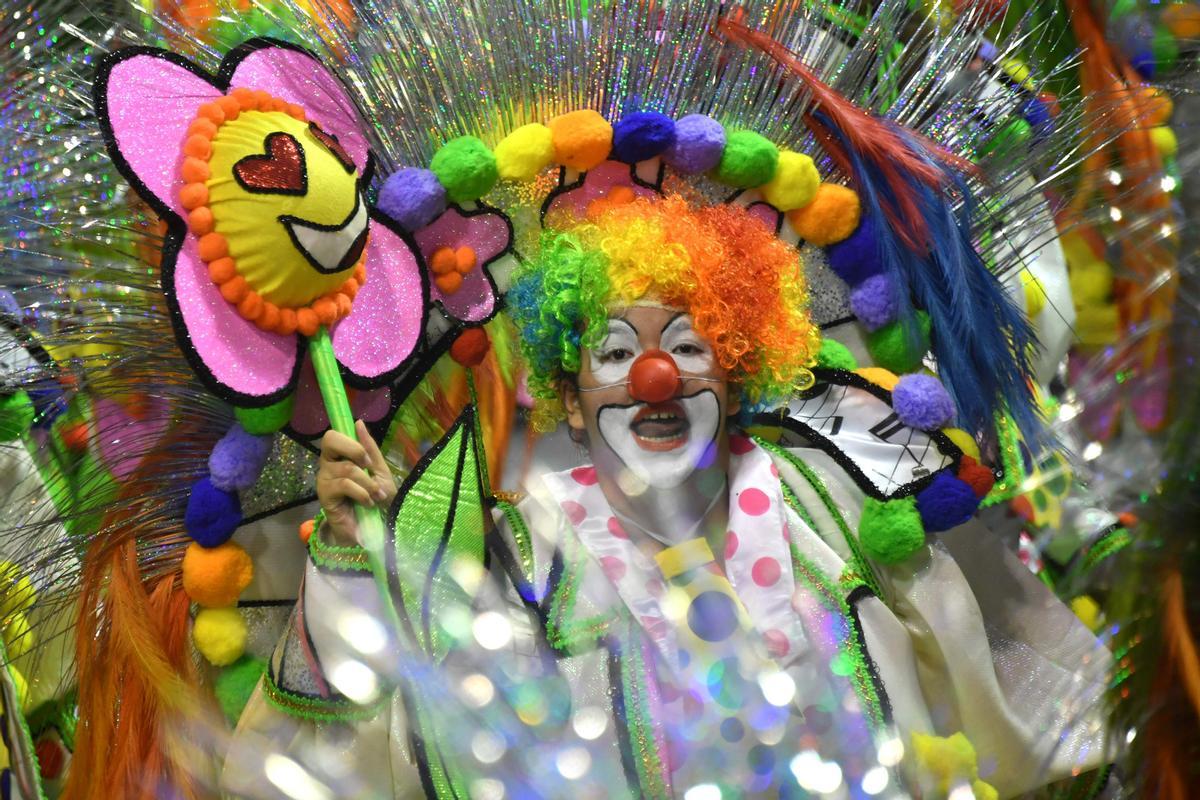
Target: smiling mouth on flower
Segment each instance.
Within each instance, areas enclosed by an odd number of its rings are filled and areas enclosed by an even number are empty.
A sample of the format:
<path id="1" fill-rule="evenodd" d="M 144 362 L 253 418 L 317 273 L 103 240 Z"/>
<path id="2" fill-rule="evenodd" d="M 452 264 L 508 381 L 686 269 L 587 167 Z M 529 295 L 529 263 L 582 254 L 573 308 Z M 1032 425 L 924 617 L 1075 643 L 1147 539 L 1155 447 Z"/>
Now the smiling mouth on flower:
<path id="1" fill-rule="evenodd" d="M 661 452 L 676 449 L 686 444 L 689 438 L 690 424 L 686 413 L 681 404 L 672 402 L 644 405 L 637 413 L 629 426 L 637 445 L 644 450 Z"/>
<path id="2" fill-rule="evenodd" d="M 343 222 L 337 225 L 324 225 L 289 216 L 279 217 L 296 248 L 317 271 L 323 274 L 337 273 L 351 268 L 360 260 L 367 241 L 369 215 L 360 193 L 356 192 L 354 208 Z"/>

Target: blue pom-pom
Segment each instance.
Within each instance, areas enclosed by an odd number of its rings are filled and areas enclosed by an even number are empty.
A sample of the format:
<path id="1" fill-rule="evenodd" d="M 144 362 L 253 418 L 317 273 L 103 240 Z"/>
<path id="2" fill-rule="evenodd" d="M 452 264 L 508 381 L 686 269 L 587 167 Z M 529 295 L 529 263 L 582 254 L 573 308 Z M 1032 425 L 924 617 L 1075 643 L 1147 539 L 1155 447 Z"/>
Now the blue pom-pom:
<path id="1" fill-rule="evenodd" d="M 249 489 L 255 484 L 271 452 L 272 436 L 256 436 L 248 433 L 237 423 L 213 448 L 209 461 L 209 468 L 212 484 L 219 489 L 231 492 Z"/>
<path id="2" fill-rule="evenodd" d="M 899 299 L 897 291 L 887 276 L 880 274 L 869 277 L 852 290 L 850 297 L 850 304 L 853 312 L 868 330 L 873 331 L 895 321 L 899 312 Z"/>
<path id="3" fill-rule="evenodd" d="M 446 190 L 432 171 L 418 168 L 402 168 L 388 177 L 379 193 L 376 206 L 380 211 L 410 232 L 417 231 L 433 222 L 446 208 Z"/>
<path id="4" fill-rule="evenodd" d="M 713 169 L 720 163 L 726 140 L 725 131 L 722 125 L 711 117 L 700 114 L 689 114 L 674 123 L 675 143 L 663 153 L 664 162 L 683 174 L 699 174 Z"/>
<path id="5" fill-rule="evenodd" d="M 240 502 L 238 494 L 218 489 L 207 476 L 193 484 L 184 517 L 185 528 L 189 536 L 202 547 L 211 548 L 219 546 L 228 540 L 242 521 Z"/>
<path id="6" fill-rule="evenodd" d="M 1053 131 L 1053 121 L 1048 103 L 1037 97 L 1030 99 L 1023 108 L 1022 115 L 1025 120 L 1030 126 L 1034 133 L 1035 139 L 1042 139 Z"/>
<path id="7" fill-rule="evenodd" d="M 629 113 L 614 126 L 611 157 L 619 161 L 632 164 L 658 156 L 674 144 L 676 137 L 674 121 L 665 115 L 650 111 Z"/>
<path id="8" fill-rule="evenodd" d="M 932 532 L 949 530 L 970 520 L 979 504 L 979 498 L 967 483 L 946 472 L 941 472 L 935 476 L 929 486 L 917 495 L 916 504 L 926 530 Z"/>
<path id="9" fill-rule="evenodd" d="M 921 374 L 909 374 L 901 377 L 892 391 L 893 408 L 901 422 L 910 427 L 926 431 L 934 430 L 947 426 L 955 418 L 955 409 L 951 398 L 941 382 L 932 376 Z"/>
<path id="10" fill-rule="evenodd" d="M 52 426 L 53 422 L 66 411 L 68 407 L 66 397 L 61 386 L 54 385 L 37 388 L 31 388 L 27 390 L 36 410 L 34 422 L 34 427 L 48 429 Z"/>
<path id="11" fill-rule="evenodd" d="M 827 248 L 826 252 L 829 265 L 837 275 L 853 287 L 871 277 L 884 271 L 876 231 L 876 225 L 873 218 L 864 214 L 858 227 L 850 237 Z"/>

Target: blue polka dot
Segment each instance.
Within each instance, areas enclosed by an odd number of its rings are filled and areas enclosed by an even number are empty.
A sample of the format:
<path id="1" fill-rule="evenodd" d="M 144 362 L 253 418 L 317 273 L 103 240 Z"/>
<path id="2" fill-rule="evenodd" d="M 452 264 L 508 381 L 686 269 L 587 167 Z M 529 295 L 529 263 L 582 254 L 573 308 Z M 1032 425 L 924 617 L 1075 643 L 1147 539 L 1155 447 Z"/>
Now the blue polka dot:
<path id="1" fill-rule="evenodd" d="M 770 773 L 774 769 L 775 763 L 775 756 L 773 748 L 763 745 L 757 745 L 751 748 L 747 756 L 750 766 L 756 774 L 762 775 Z"/>
<path id="2" fill-rule="evenodd" d="M 720 730 L 722 737 L 728 742 L 733 743 L 741 740 L 744 735 L 744 727 L 740 721 L 736 718 L 731 717 L 726 719 L 721 723 Z"/>
<path id="3" fill-rule="evenodd" d="M 686 668 L 691 660 L 691 654 L 685 649 L 678 649 L 678 657 L 680 668 Z"/>
<path id="4" fill-rule="evenodd" d="M 738 624 L 734 601 L 726 594 L 716 591 L 707 591 L 694 598 L 688 610 L 687 618 L 689 627 L 696 636 L 704 641 L 715 642 L 723 641 L 733 633 Z"/>

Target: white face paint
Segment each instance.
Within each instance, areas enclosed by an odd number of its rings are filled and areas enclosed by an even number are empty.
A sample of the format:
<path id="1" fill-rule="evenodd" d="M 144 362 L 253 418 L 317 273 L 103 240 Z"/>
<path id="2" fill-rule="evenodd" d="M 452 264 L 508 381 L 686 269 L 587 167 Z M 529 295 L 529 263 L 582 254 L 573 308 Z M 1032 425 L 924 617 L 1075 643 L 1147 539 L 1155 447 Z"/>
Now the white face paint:
<path id="1" fill-rule="evenodd" d="M 638 480 L 650 487 L 658 489 L 673 489 L 681 485 L 708 459 L 712 459 L 722 414 L 719 402 L 713 390 L 705 389 L 696 394 L 652 406 L 640 402 L 628 406 L 608 405 L 598 410 L 597 425 L 605 443 Z"/>
<path id="2" fill-rule="evenodd" d="M 614 318 L 608 320 L 608 331 L 602 344 L 590 352 L 592 379 L 596 386 L 588 389 L 593 391 L 623 384 L 627 381 L 632 364 L 644 352 L 636 331 L 625 319 Z M 679 313 L 662 331 L 658 348 L 672 356 L 682 376 L 707 376 L 714 370 L 715 358 L 711 345 L 693 330 L 691 316 Z"/>

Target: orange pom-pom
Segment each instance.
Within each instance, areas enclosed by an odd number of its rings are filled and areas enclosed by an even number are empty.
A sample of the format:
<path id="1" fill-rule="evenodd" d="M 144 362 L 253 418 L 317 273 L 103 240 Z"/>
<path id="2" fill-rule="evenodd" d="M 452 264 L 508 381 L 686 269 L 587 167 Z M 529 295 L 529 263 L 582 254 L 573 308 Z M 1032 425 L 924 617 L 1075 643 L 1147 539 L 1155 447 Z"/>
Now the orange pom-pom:
<path id="1" fill-rule="evenodd" d="M 253 563 L 247 552 L 239 545 L 230 540 L 214 548 L 206 548 L 194 542 L 187 547 L 182 562 L 182 581 L 185 592 L 195 602 L 204 607 L 220 607 L 233 605 L 253 578 Z"/>
<path id="2" fill-rule="evenodd" d="M 451 247 L 439 247 L 430 257 L 429 265 L 432 272 L 436 275 L 444 275 L 454 271 L 456 267 L 456 260 L 455 253 Z"/>
<path id="3" fill-rule="evenodd" d="M 270 109 L 274 111 L 286 113 L 289 105 L 286 101 L 277 97 L 272 99 Z"/>
<path id="4" fill-rule="evenodd" d="M 198 244 L 198 253 L 201 259 L 206 262 L 211 262 L 228 256 L 228 243 L 223 235 L 213 232 L 200 237 Z"/>
<path id="5" fill-rule="evenodd" d="M 360 262 L 355 268 L 352 274 L 353 279 L 357 281 L 360 287 L 365 284 L 367 277 L 367 273 L 365 265 Z"/>
<path id="6" fill-rule="evenodd" d="M 854 372 L 870 382 L 886 390 L 891 391 L 899 381 L 899 377 L 890 371 L 879 367 L 866 367 L 854 370 Z"/>
<path id="7" fill-rule="evenodd" d="M 455 269 L 460 275 L 465 275 L 472 271 L 478 264 L 478 259 L 475 251 L 470 246 L 461 246 L 455 252 Z"/>
<path id="8" fill-rule="evenodd" d="M 318 299 L 313 303 L 311 307 L 321 325 L 330 326 L 337 320 L 337 306 L 335 301 L 326 296 Z"/>
<path id="9" fill-rule="evenodd" d="M 991 470 L 983 466 L 971 456 L 965 454 L 961 457 L 958 478 L 969 485 L 977 497 L 985 497 L 991 490 L 995 481 L 995 477 Z"/>
<path id="10" fill-rule="evenodd" d="M 214 219 L 211 209 L 207 206 L 201 206 L 189 212 L 188 221 L 188 225 L 189 229 L 194 235 L 202 237 L 207 234 L 212 232 L 214 224 Z"/>
<path id="11" fill-rule="evenodd" d="M 221 294 L 226 301 L 233 304 L 239 304 L 250 290 L 244 278 L 238 275 L 221 284 L 219 288 Z"/>
<path id="12" fill-rule="evenodd" d="M 207 162 L 197 158 L 188 156 L 184 159 L 181 170 L 181 175 L 185 183 L 204 183 L 211 177 L 211 171 Z"/>
<path id="13" fill-rule="evenodd" d="M 243 110 L 250 110 L 257 109 L 258 105 L 254 91 L 246 87 L 237 87 L 230 92 L 230 96 L 236 99 Z"/>
<path id="14" fill-rule="evenodd" d="M 259 294 L 249 289 L 243 298 L 238 304 L 238 313 L 245 319 L 252 321 L 256 320 L 262 313 L 264 306 L 264 302 Z"/>
<path id="15" fill-rule="evenodd" d="M 258 326 L 263 330 L 268 331 L 274 331 L 278 327 L 280 319 L 280 308 L 273 303 L 264 300 L 261 313 L 255 321 Z"/>
<path id="16" fill-rule="evenodd" d="M 206 184 L 197 182 L 198 183 L 187 183 L 180 191 L 179 196 L 181 204 L 186 209 L 191 210 L 207 204 L 209 199 L 209 192 Z"/>
<path id="17" fill-rule="evenodd" d="M 199 106 L 197 110 L 197 116 L 209 120 L 218 126 L 225 122 L 225 114 L 221 107 L 215 102 L 208 102 Z"/>
<path id="18" fill-rule="evenodd" d="M 299 527 L 299 537 L 302 542 L 307 545 L 315 529 L 315 520 L 310 519 L 301 523 Z"/>
<path id="19" fill-rule="evenodd" d="M 274 98 L 271 94 L 263 90 L 253 90 L 254 101 L 257 109 L 265 111 L 270 109 Z"/>
<path id="20" fill-rule="evenodd" d="M 294 334 L 298 327 L 298 317 L 296 313 L 293 309 L 283 308 L 279 308 L 279 321 L 274 330 L 278 333 L 285 336 Z"/>
<path id="21" fill-rule="evenodd" d="M 488 335 L 482 328 L 468 328 L 459 335 L 451 346 L 450 351 L 451 358 L 456 362 L 466 367 L 472 367 L 478 365 L 485 358 L 490 347 L 490 341 Z"/>
<path id="22" fill-rule="evenodd" d="M 83 422 L 78 422 L 67 425 L 64 425 L 59 431 L 60 438 L 67 449 L 74 453 L 81 453 L 86 450 L 89 442 L 89 430 L 87 424 Z"/>
<path id="23" fill-rule="evenodd" d="M 860 197 L 852 190 L 839 184 L 822 183 L 818 188 L 813 200 L 807 205 L 789 212 L 786 216 L 799 236 L 807 242 L 822 247 L 842 241 L 850 236 L 858 227 L 861 215 Z"/>
<path id="24" fill-rule="evenodd" d="M 197 118 L 190 123 L 187 129 L 187 136 L 198 135 L 203 136 L 210 139 L 216 135 L 217 131 L 217 127 L 211 120 L 203 118 Z"/>
<path id="25" fill-rule="evenodd" d="M 352 300 L 346 293 L 338 291 L 332 298 L 336 304 L 337 308 L 337 318 L 342 319 L 349 315 L 352 309 Z"/>
<path id="26" fill-rule="evenodd" d="M 211 154 L 211 139 L 197 134 L 188 137 L 184 144 L 183 151 L 185 155 L 206 160 L 210 158 Z"/>
<path id="27" fill-rule="evenodd" d="M 607 159 L 611 150 L 613 133 L 612 126 L 597 112 L 588 108 L 561 115 L 548 123 L 552 136 L 556 161 L 573 169 L 585 171 L 599 165 Z"/>
<path id="28" fill-rule="evenodd" d="M 289 103 L 286 108 L 286 113 L 287 113 L 294 118 L 300 121 L 306 121 L 306 113 L 303 107 L 297 104 Z"/>
<path id="29" fill-rule="evenodd" d="M 208 268 L 210 279 L 217 284 L 222 284 L 230 280 L 237 275 L 235 262 L 230 258 L 223 258 L 208 263 Z"/>
<path id="30" fill-rule="evenodd" d="M 435 276 L 435 283 L 440 292 L 444 294 L 454 294 L 462 287 L 463 279 L 462 275 L 455 271 L 452 271 L 447 273 Z"/>
<path id="31" fill-rule="evenodd" d="M 352 278 L 344 282 L 340 290 L 340 292 L 344 294 L 352 301 L 356 296 L 360 288 L 358 281 Z"/>
<path id="32" fill-rule="evenodd" d="M 241 111 L 241 103 L 234 97 L 228 95 L 219 98 L 215 101 L 225 115 L 225 121 L 231 121 L 237 119 Z"/>
<path id="33" fill-rule="evenodd" d="M 311 337 L 315 334 L 320 324 L 320 319 L 315 311 L 310 308 L 302 308 L 296 310 L 297 330 L 303 335 Z"/>

